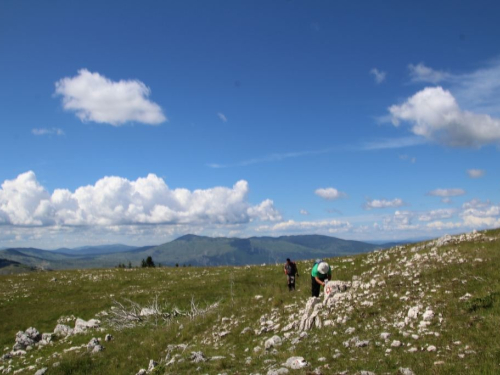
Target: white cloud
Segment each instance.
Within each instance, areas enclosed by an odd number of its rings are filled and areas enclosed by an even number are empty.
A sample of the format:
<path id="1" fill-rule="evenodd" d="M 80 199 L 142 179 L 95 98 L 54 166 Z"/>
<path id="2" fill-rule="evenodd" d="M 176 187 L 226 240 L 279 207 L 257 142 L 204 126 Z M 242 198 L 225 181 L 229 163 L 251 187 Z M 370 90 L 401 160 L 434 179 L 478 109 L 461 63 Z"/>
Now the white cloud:
<path id="1" fill-rule="evenodd" d="M 65 134 L 63 130 L 58 128 L 53 128 L 47 129 L 49 128 L 36 128 L 32 129 L 32 134 L 35 135 L 39 136 L 44 135 L 55 135 L 60 136 Z"/>
<path id="2" fill-rule="evenodd" d="M 382 71 L 380 71 L 376 68 L 374 68 L 370 70 L 370 75 L 371 73 L 374 77 L 375 82 L 378 84 L 382 83 L 386 78 L 387 73 Z"/>
<path id="3" fill-rule="evenodd" d="M 369 210 L 373 209 L 390 208 L 394 208 L 403 206 L 405 204 L 402 199 L 398 198 L 396 198 L 392 200 L 387 200 L 383 199 L 379 200 L 375 199 L 373 200 L 369 200 L 363 205 L 364 209 Z"/>
<path id="4" fill-rule="evenodd" d="M 463 224 L 459 222 L 449 222 L 435 221 L 426 224 L 426 227 L 432 229 L 436 229 L 440 230 L 447 229 L 454 229 L 463 227 Z"/>
<path id="5" fill-rule="evenodd" d="M 422 63 L 409 66 L 411 80 L 414 82 L 426 82 L 434 84 L 440 83 L 449 86 L 451 91 L 463 108 L 479 113 L 485 113 L 494 116 L 500 116 L 500 58 L 492 60 L 483 67 L 475 71 L 456 74 L 437 70 L 431 68 L 426 66 Z"/>
<path id="6" fill-rule="evenodd" d="M 444 189 L 438 188 L 427 193 L 427 195 L 441 197 L 447 197 L 460 196 L 466 194 L 465 190 L 458 188 Z"/>
<path id="7" fill-rule="evenodd" d="M 97 73 L 90 72 L 86 69 L 81 69 L 76 76 L 63 78 L 56 83 L 56 94 L 62 96 L 63 108 L 69 111 L 73 111 L 81 121 L 90 121 L 118 126 L 128 122 L 136 122 L 153 125 L 159 124 L 167 120 L 160 106 L 148 99 L 152 91 L 142 82 L 137 80 L 127 80 L 113 81 Z"/>
<path id="8" fill-rule="evenodd" d="M 415 65 L 411 64 L 408 66 L 410 73 L 410 77 L 413 82 L 424 82 L 436 84 L 437 83 L 448 79 L 452 76 L 450 74 L 442 71 L 435 70 L 426 66 L 422 63 Z"/>
<path id="9" fill-rule="evenodd" d="M 38 182 L 34 173 L 30 171 L 22 174 L 13 180 L 6 180 L 2 185 L 0 191 L 0 224 L 41 226 L 45 225 L 66 226 L 110 226 L 152 224 L 185 225 L 199 226 L 208 225 L 230 225 L 246 223 L 256 220 L 267 221 L 281 221 L 281 214 L 275 209 L 272 200 L 266 200 L 255 206 L 250 205 L 247 200 L 249 190 L 247 181 L 240 180 L 232 188 L 222 187 L 191 191 L 183 188 L 170 189 L 162 179 L 153 174 L 132 181 L 119 177 L 105 177 L 97 181 L 95 185 L 82 186 L 73 192 L 65 189 L 57 189 L 51 194 Z"/>
<path id="10" fill-rule="evenodd" d="M 347 196 L 344 192 L 341 192 L 334 188 L 330 187 L 328 188 L 319 188 L 315 190 L 315 194 L 324 199 L 329 200 L 335 200 L 341 198 L 343 198 Z"/>
<path id="11" fill-rule="evenodd" d="M 468 171 L 467 169 L 467 174 L 468 174 L 470 178 L 479 178 L 484 176 L 485 174 L 485 170 L 477 169 L 469 169 Z"/>
<path id="12" fill-rule="evenodd" d="M 491 206 L 491 202 L 488 200 L 484 202 L 478 199 L 471 199 L 473 200 L 463 203 L 462 207 L 464 210 L 474 208 L 482 208 Z"/>
<path id="13" fill-rule="evenodd" d="M 402 148 L 414 146 L 421 145 L 426 142 L 422 138 L 413 136 L 411 137 L 394 138 L 386 139 L 380 139 L 373 141 L 363 143 L 359 146 L 353 148 L 356 149 L 367 151 Z"/>
<path id="14" fill-rule="evenodd" d="M 301 209 L 300 212 L 301 215 L 307 215 L 305 216 L 309 215 L 309 212 L 307 210 Z"/>
<path id="15" fill-rule="evenodd" d="M 348 230 L 353 226 L 348 221 L 332 220 L 306 221 L 299 221 L 290 220 L 286 221 L 280 222 L 270 226 L 261 226 L 257 228 L 257 231 L 262 232 L 281 232 L 283 233 L 290 232 L 325 233 L 339 233 Z"/>
<path id="16" fill-rule="evenodd" d="M 421 90 L 401 105 L 394 105 L 389 108 L 394 126 L 399 126 L 401 121 L 410 123 L 412 132 L 429 140 L 453 147 L 479 147 L 489 144 L 500 144 L 500 120 L 485 114 L 478 114 L 462 110 L 451 93 L 441 87 L 434 87 Z"/>
<path id="17" fill-rule="evenodd" d="M 226 117 L 223 113 L 219 112 L 218 114 L 217 112 L 217 116 L 224 122 L 227 122 L 227 118 Z"/>
<path id="18" fill-rule="evenodd" d="M 456 210 L 454 209 L 438 209 L 436 210 L 432 210 L 424 213 L 419 216 L 417 220 L 427 222 L 434 220 L 450 219 L 456 212 Z"/>

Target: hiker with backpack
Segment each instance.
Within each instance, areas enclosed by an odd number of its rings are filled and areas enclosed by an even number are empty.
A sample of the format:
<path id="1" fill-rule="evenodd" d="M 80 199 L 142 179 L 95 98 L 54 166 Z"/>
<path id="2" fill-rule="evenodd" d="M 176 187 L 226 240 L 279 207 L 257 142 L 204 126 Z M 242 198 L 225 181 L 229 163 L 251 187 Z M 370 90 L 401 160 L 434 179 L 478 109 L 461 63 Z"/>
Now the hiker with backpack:
<path id="1" fill-rule="evenodd" d="M 284 273 L 286 274 L 287 278 L 287 283 L 289 290 L 290 291 L 295 290 L 295 276 L 299 277 L 298 270 L 296 263 L 290 260 L 290 258 L 287 258 L 284 267 Z"/>
<path id="2" fill-rule="evenodd" d="M 312 294 L 313 297 L 319 297 L 321 285 L 326 286 L 326 284 L 331 278 L 331 267 L 325 262 L 321 260 L 317 260 L 314 265 L 311 272 Z"/>

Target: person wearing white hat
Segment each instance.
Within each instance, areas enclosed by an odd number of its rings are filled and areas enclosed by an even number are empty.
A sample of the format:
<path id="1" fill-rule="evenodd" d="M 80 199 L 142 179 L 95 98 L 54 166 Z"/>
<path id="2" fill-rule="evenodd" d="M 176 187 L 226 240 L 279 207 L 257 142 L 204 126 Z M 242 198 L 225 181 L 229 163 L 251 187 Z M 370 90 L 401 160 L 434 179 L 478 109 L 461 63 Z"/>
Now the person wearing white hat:
<path id="1" fill-rule="evenodd" d="M 319 297 L 320 289 L 321 285 L 325 286 L 328 281 L 331 280 L 331 267 L 326 262 L 322 261 L 314 265 L 311 272 L 312 294 L 313 297 Z"/>

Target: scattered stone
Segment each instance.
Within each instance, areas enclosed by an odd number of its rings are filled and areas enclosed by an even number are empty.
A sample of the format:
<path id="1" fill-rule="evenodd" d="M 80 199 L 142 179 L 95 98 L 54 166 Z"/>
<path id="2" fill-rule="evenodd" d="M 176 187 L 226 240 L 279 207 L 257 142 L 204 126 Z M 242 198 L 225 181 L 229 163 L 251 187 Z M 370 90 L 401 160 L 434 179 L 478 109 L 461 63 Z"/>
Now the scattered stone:
<path id="1" fill-rule="evenodd" d="M 96 346 L 100 345 L 100 343 L 98 339 L 96 338 L 92 338 L 87 345 L 87 349 L 89 350 L 93 350 Z"/>
<path id="2" fill-rule="evenodd" d="M 402 345 L 400 341 L 396 340 L 395 340 L 391 343 L 391 347 L 400 347 Z"/>
<path id="3" fill-rule="evenodd" d="M 110 334 L 106 334 L 105 337 L 105 341 L 108 342 L 112 340 L 113 340 L 113 336 Z"/>
<path id="4" fill-rule="evenodd" d="M 200 351 L 198 352 L 191 352 L 191 358 L 190 356 L 191 361 L 195 363 L 206 362 L 207 360 L 207 359 L 204 354 Z"/>
<path id="5" fill-rule="evenodd" d="M 286 368 L 280 368 L 278 369 L 270 369 L 267 373 L 267 375 L 277 375 L 288 374 L 289 372 L 290 371 Z"/>
<path id="6" fill-rule="evenodd" d="M 158 365 L 159 364 L 155 361 L 151 359 L 149 363 L 148 369 L 147 371 L 148 373 L 153 371 Z"/>
<path id="7" fill-rule="evenodd" d="M 265 341 L 265 349 L 268 350 L 276 346 L 280 346 L 282 343 L 282 341 L 280 337 L 276 335 L 271 338 Z"/>
<path id="8" fill-rule="evenodd" d="M 380 338 L 386 340 L 391 336 L 391 334 L 386 332 L 384 332 L 380 334 Z"/>
<path id="9" fill-rule="evenodd" d="M 47 372 L 48 368 L 41 368 L 43 369 L 38 369 L 40 370 L 36 371 L 34 375 L 43 375 Z"/>
<path id="10" fill-rule="evenodd" d="M 427 347 L 427 351 L 430 352 L 434 352 L 438 349 L 433 345 L 431 345 Z"/>
<path id="11" fill-rule="evenodd" d="M 413 371 L 412 370 L 408 368 L 404 368 L 400 367 L 398 371 L 399 374 L 404 375 L 415 375 Z"/>
<path id="12" fill-rule="evenodd" d="M 146 375 L 147 373 L 148 372 L 144 369 L 140 369 L 136 374 L 137 375 Z"/>
<path id="13" fill-rule="evenodd" d="M 80 318 L 76 318 L 75 326 L 73 330 L 73 334 L 83 333 L 87 331 L 88 329 L 92 329 L 99 328 L 100 324 L 100 321 L 95 319 L 91 319 L 88 321 L 86 321 Z"/>
<path id="14" fill-rule="evenodd" d="M 303 357 L 289 357 L 284 365 L 285 366 L 291 369 L 300 369 L 305 367 L 309 365 L 308 364 Z"/>
<path id="15" fill-rule="evenodd" d="M 66 325 L 62 324 L 57 324 L 57 325 L 54 330 L 54 334 L 59 336 L 66 337 L 72 334 L 73 334 L 73 329 L 70 327 Z"/>
<path id="16" fill-rule="evenodd" d="M 424 321 L 428 321 L 432 320 L 434 316 L 434 312 L 431 310 L 426 310 L 423 315 L 423 319 Z"/>

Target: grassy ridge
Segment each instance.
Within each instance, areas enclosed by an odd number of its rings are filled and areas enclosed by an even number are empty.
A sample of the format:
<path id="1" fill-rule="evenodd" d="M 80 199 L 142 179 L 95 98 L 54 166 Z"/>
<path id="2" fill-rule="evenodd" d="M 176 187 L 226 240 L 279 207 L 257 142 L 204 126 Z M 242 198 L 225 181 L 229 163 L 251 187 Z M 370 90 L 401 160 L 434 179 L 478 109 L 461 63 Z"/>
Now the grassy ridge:
<path id="1" fill-rule="evenodd" d="M 117 331 L 93 332 L 71 337 L 71 344 L 59 340 L 52 346 L 33 351 L 33 358 L 13 360 L 14 369 L 25 368 L 40 358 L 51 374 L 134 374 L 141 368 L 147 367 L 149 360 L 164 361 L 154 372 L 176 374 L 197 372 L 211 374 L 226 372 L 230 374 L 266 373 L 270 367 L 278 367 L 293 355 L 301 355 L 311 364 L 306 370 L 290 370 L 300 375 L 319 367 L 325 375 L 347 370 L 351 373 L 367 369 L 376 373 L 396 373 L 400 367 L 409 367 L 417 374 L 492 374 L 500 372 L 500 342 L 492 332 L 498 332 L 500 327 L 500 230 L 485 233 L 495 241 L 481 240 L 415 250 L 417 244 L 384 251 L 331 259 L 335 279 L 348 280 L 356 279 L 367 284 L 374 280 L 381 285 L 357 290 L 352 301 L 325 312 L 325 319 L 335 320 L 347 317 L 345 322 L 307 332 L 308 336 L 294 345 L 287 339 L 276 352 L 254 349 L 276 333 L 283 338 L 281 330 L 288 322 L 299 318 L 299 313 L 310 294 L 309 262 L 299 262 L 298 290 L 294 294 L 287 291 L 281 266 L 223 267 L 191 267 L 123 270 L 114 269 L 65 271 L 5 276 L 0 277 L 0 347 L 12 347 L 16 332 L 34 326 L 41 332 L 51 332 L 60 316 L 74 315 L 86 319 L 112 307 L 114 299 L 121 301 L 128 299 L 146 306 L 156 295 L 163 302 L 188 310 L 193 298 L 201 306 L 219 301 L 219 307 L 206 315 L 193 320 L 182 316 L 169 324 L 151 322 L 143 326 Z M 398 329 L 397 324 L 404 321 L 409 307 L 417 305 L 432 308 L 436 315 L 426 331 L 418 332 L 416 321 Z M 86 343 L 94 336 L 102 337 L 109 332 L 116 338 L 105 345 L 105 351 L 93 356 L 81 352 L 63 353 L 63 349 Z M 261 317 L 281 324 L 278 330 L 257 335 Z M 202 351 L 207 357 L 220 356 L 225 358 L 194 364 L 189 359 L 191 351 Z M 366 348 L 345 347 L 344 342 L 354 336 L 371 341 Z M 169 359 L 178 354 L 176 362 L 167 367 L 164 360 L 169 352 Z M 168 345 L 187 344 L 188 348 L 167 350 Z M 380 338 L 381 331 L 392 335 L 387 342 Z M 402 347 L 391 347 L 392 340 L 401 341 Z M 427 351 L 430 345 L 437 347 L 435 352 Z M 240 334 L 245 327 L 251 328 L 250 332 Z M 61 363 L 57 368 L 50 367 L 55 361 Z M 353 328 L 355 333 L 346 333 L 347 328 Z M 466 293 L 472 294 L 470 298 L 462 299 Z M 216 334 L 227 331 L 223 338 Z"/>

